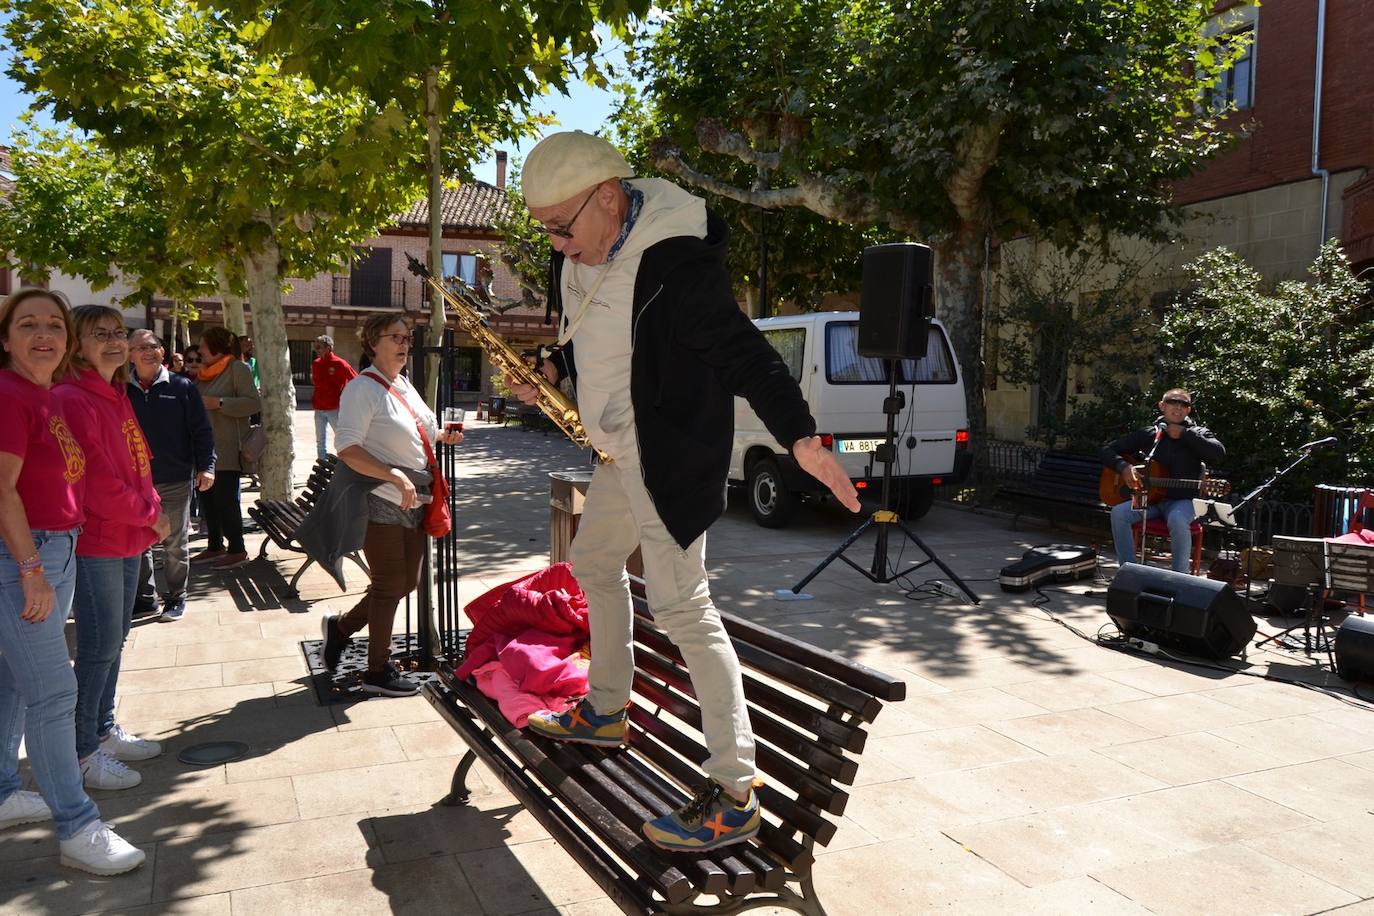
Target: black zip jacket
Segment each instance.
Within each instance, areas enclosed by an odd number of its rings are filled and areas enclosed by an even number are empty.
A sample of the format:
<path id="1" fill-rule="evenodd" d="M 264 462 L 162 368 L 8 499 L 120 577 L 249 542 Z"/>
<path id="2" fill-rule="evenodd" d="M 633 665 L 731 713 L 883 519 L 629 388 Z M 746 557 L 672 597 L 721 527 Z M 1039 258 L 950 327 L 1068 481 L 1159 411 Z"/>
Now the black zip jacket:
<path id="1" fill-rule="evenodd" d="M 1163 465 L 1170 478 L 1196 480 L 1201 479 L 1204 463 L 1216 464 L 1226 456 L 1224 446 L 1208 429 L 1196 424 L 1189 418 L 1185 418 L 1183 434 L 1176 440 L 1163 433 L 1153 457 Z M 1146 456 L 1154 445 L 1157 426 L 1152 426 L 1137 430 L 1122 437 L 1102 449 L 1100 457 L 1104 466 L 1121 472 L 1128 463 L 1121 457 L 1123 453 L 1135 453 L 1142 457 Z M 1198 495 L 1197 490 L 1182 490 L 1168 489 L 1165 498 L 1190 498 Z"/>
<path id="2" fill-rule="evenodd" d="M 784 449 L 817 429 L 800 389 L 781 358 L 737 305 L 725 263 L 728 229 L 719 217 L 709 212 L 706 238 L 684 236 L 664 239 L 644 251 L 635 281 L 632 311 L 631 398 L 645 486 L 669 533 L 684 550 L 723 513 L 733 436 L 734 395 L 745 397 Z M 561 287 L 562 253 L 553 253 L 548 289 L 551 309 L 562 316 Z M 577 380 L 574 348 L 571 342 L 552 356 L 561 376 Z"/>
<path id="3" fill-rule="evenodd" d="M 211 422 L 196 384 L 188 379 L 162 369 L 158 378 L 148 391 L 144 391 L 131 366 L 128 393 L 132 407 L 151 452 L 151 469 L 154 484 L 179 483 L 190 481 L 197 473 L 216 469 L 216 456 Z"/>

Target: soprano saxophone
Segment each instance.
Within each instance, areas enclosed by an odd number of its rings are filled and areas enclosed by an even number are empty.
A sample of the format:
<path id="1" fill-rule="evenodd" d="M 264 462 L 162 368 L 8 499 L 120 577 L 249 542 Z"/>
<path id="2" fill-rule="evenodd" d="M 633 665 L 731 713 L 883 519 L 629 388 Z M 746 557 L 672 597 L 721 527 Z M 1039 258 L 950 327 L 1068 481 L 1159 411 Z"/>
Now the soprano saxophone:
<path id="1" fill-rule="evenodd" d="M 534 386 L 537 392 L 536 406 L 578 446 L 593 449 L 603 463 L 612 463 L 609 455 L 593 446 L 573 403 L 539 371 L 529 365 L 524 358 L 491 328 L 481 312 L 481 305 L 460 280 L 452 289 L 439 281 L 426 266 L 411 255 L 407 255 L 409 270 L 430 286 L 451 307 L 457 323 L 479 345 L 495 368 L 520 382 Z"/>

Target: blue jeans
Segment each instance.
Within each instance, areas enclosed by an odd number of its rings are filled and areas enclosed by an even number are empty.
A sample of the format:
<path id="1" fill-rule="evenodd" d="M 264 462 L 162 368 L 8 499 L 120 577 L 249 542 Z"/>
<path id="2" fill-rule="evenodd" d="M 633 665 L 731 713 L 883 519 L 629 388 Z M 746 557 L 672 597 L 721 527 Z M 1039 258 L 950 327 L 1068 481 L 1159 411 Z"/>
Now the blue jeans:
<path id="1" fill-rule="evenodd" d="M 78 557 L 73 607 L 76 626 L 77 657 L 74 666 L 78 689 L 76 708 L 76 753 L 83 760 L 99 748 L 100 740 L 113 728 L 115 695 L 123 646 L 131 625 L 133 608 L 139 581 L 142 554 L 124 558 Z"/>
<path id="2" fill-rule="evenodd" d="M 0 541 L 0 743 L 0 802 L 22 787 L 17 765 L 20 740 L 25 737 L 30 766 L 42 795 L 52 812 L 58 839 L 69 839 L 100 816 L 95 803 L 86 795 L 75 749 L 74 711 L 78 687 L 69 661 L 64 629 L 72 602 L 76 567 L 75 554 L 76 532 L 33 531 L 33 537 L 56 598 L 54 611 L 41 623 L 30 623 L 19 618 L 25 604 L 16 560 Z"/>
<path id="3" fill-rule="evenodd" d="M 1172 570 L 1179 572 L 1189 573 L 1192 549 L 1190 526 L 1195 517 L 1192 499 L 1166 499 L 1148 508 L 1149 519 L 1165 519 L 1170 533 Z M 1132 534 L 1132 525 L 1141 520 L 1141 512 L 1132 508 L 1130 500 L 1115 505 L 1111 511 L 1111 524 L 1116 555 L 1118 563 L 1139 562 Z"/>
<path id="4" fill-rule="evenodd" d="M 322 459 L 327 457 L 327 428 L 332 425 L 337 436 L 339 410 L 322 410 L 316 409 L 314 413 L 317 451 L 317 457 Z"/>

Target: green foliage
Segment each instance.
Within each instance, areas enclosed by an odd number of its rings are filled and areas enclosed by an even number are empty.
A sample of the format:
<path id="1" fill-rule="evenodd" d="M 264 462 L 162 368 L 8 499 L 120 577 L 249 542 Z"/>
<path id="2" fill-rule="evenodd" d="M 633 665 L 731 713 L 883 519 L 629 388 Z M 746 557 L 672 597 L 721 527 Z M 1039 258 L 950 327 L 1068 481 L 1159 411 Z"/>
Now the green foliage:
<path id="1" fill-rule="evenodd" d="M 732 115 L 731 126 L 745 130 L 762 151 L 798 153 L 797 169 L 822 166 L 822 151 L 800 156 L 807 90 L 802 81 L 830 66 L 817 24 L 835 16 L 843 3 L 746 1 L 728 4 L 684 3 L 672 8 L 672 15 L 640 35 L 635 72 L 648 91 L 624 83 L 612 121 L 614 137 L 639 175 L 665 174 L 654 165 L 652 145 L 663 138 L 685 149 L 694 149 L 698 121 Z M 766 211 L 707 191 L 709 202 L 731 228 L 729 263 L 733 276 L 757 286 L 761 251 L 766 239 L 770 305 L 789 300 L 805 310 L 818 309 L 824 296 L 858 289 L 863 247 L 899 238 L 890 229 L 846 224 L 799 208 Z M 694 154 L 694 166 L 736 187 L 763 189 L 776 182 L 773 174 L 729 155 Z M 782 172 L 775 179 L 785 184 L 792 178 Z"/>
<path id="2" fill-rule="evenodd" d="M 124 308 L 143 304 L 157 291 L 182 301 L 215 291 L 214 270 L 192 251 L 181 247 L 177 227 L 169 222 L 164 204 L 166 189 L 146 152 L 132 151 L 115 157 L 94 137 L 84 139 L 68 132 L 30 127 L 13 137 L 11 155 L 15 184 L 0 212 L 0 252 L 8 252 L 8 268 L 29 271 L 34 266 L 46 276 L 53 269 L 86 279 L 94 290 L 106 289 L 118 278 L 134 288 L 119 301 Z"/>
<path id="3" fill-rule="evenodd" d="M 1320 452 L 1283 482 L 1286 493 L 1305 500 L 1314 482 L 1368 484 L 1374 468 L 1374 288 L 1352 276 L 1346 258 L 1335 241 L 1326 244 L 1310 269 L 1311 281 L 1286 281 L 1266 290 L 1259 275 L 1238 256 L 1222 247 L 1197 259 L 1189 268 L 1198 288 L 1166 317 L 1160 336 L 1165 376 L 1193 391 L 1199 421 L 1213 429 L 1228 447 L 1227 465 L 1234 479 L 1256 483 L 1289 460 L 1290 451 L 1301 443 L 1331 435 L 1339 437 L 1340 447 Z"/>
<path id="4" fill-rule="evenodd" d="M 17 52 L 8 73 L 57 117 L 93 134 L 115 159 L 143 156 L 156 177 L 168 225 L 174 225 L 184 250 L 199 252 L 205 262 L 237 265 L 269 237 L 281 248 L 283 274 L 309 277 L 347 257 L 352 243 L 373 233 L 417 192 L 419 171 L 408 119 L 399 109 L 378 106 L 360 95 L 323 90 L 303 78 L 283 72 L 279 61 L 259 56 L 253 47 L 262 25 L 233 26 L 183 0 L 162 0 L 131 7 L 119 0 L 8 0 L 12 15 L 5 34 Z"/>
<path id="5" fill-rule="evenodd" d="M 1120 400 L 1149 362 L 1147 347 L 1153 336 L 1149 312 L 1141 307 L 1145 297 L 1140 281 L 1146 263 L 1097 248 L 1070 253 L 1052 249 L 1042 254 L 1033 245 L 1023 255 L 1003 254 L 1001 296 L 986 312 L 990 325 L 1000 328 L 999 378 L 1018 386 L 1033 386 L 1038 396 L 1037 422 L 1026 433 L 1055 449 L 1066 435 L 1078 446 L 1085 432 L 1101 445 L 1104 427 L 1135 420 L 1140 396 L 1138 392 L 1125 403 Z M 1068 391 L 1070 367 L 1087 368 L 1094 387 L 1088 398 L 1078 398 Z"/>
<path id="6" fill-rule="evenodd" d="M 542 307 L 547 298 L 547 285 L 552 249 L 549 237 L 530 217 L 520 188 L 518 167 L 512 167 L 511 178 L 506 191 L 510 204 L 510 216 L 497 218 L 495 229 L 502 237 L 499 252 L 500 259 L 522 289 L 522 305 Z"/>

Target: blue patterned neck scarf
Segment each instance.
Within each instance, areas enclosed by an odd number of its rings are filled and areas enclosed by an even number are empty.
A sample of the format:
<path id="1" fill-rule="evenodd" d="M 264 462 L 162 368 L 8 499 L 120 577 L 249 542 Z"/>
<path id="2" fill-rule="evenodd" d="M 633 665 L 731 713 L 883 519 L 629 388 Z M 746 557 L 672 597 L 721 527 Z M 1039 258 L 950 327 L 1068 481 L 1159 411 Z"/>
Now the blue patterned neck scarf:
<path id="1" fill-rule="evenodd" d="M 644 196 L 643 192 L 633 187 L 628 181 L 623 180 L 619 183 L 629 199 L 629 204 L 625 220 L 615 241 L 609 250 L 606 259 L 608 263 L 613 260 L 627 239 L 639 216 L 644 202 Z"/>

